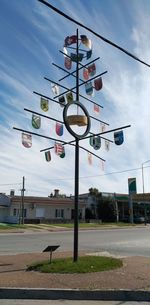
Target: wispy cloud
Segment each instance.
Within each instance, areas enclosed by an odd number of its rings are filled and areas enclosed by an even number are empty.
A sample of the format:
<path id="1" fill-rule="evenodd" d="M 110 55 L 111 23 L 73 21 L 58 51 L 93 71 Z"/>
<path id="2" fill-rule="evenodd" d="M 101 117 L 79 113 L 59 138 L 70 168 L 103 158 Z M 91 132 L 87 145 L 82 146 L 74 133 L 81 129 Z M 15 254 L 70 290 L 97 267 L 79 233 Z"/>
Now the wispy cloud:
<path id="1" fill-rule="evenodd" d="M 55 155 L 52 149 L 52 159 L 49 163 L 45 161 L 44 153 L 40 153 L 40 149 L 54 145 L 52 141 L 33 136 L 33 148 L 25 149 L 21 144 L 21 134 L 11 128 L 14 126 L 33 131 L 31 124 L 31 114 L 23 111 L 24 107 L 41 112 L 40 105 L 40 98 L 31 92 L 35 90 L 53 98 L 50 83 L 44 81 L 43 75 L 57 80 L 61 73 L 49 64 L 53 61 L 63 66 L 63 57 L 58 53 L 63 44 L 65 36 L 74 34 L 76 29 L 75 25 L 64 19 L 37 2 L 32 1 L 30 9 L 24 0 L 24 5 L 15 9 L 18 3 L 14 1 L 16 19 L 9 20 L 15 30 L 12 34 L 17 47 L 17 53 L 14 47 L 10 50 L 4 44 L 0 62 L 1 72 L 0 76 L 1 86 L 1 116 L 0 120 L 1 138 L 0 165 L 1 171 L 0 184 L 22 181 L 22 176 L 26 177 L 26 191 L 28 195 L 49 195 L 55 188 L 59 188 L 62 193 L 74 194 L 74 148 L 66 145 L 66 158 L 62 159 Z M 87 34 L 93 41 L 93 57 L 100 56 L 100 60 L 97 64 L 97 72 L 108 69 L 108 73 L 103 77 L 104 89 L 95 95 L 95 100 L 104 106 L 99 118 L 110 123 L 110 129 L 129 124 L 133 126 L 129 129 L 124 131 L 125 142 L 121 147 L 111 143 L 110 151 L 106 153 L 103 140 L 101 150 L 93 152 L 106 159 L 105 172 L 102 171 L 100 161 L 93 157 L 93 166 L 88 165 L 87 153 L 80 150 L 80 192 L 87 192 L 90 187 L 96 187 L 102 191 L 119 192 L 127 192 L 127 180 L 129 176 L 137 176 L 138 192 L 142 191 L 141 184 L 141 171 L 137 171 L 108 175 L 107 173 L 140 167 L 141 163 L 149 159 L 149 99 L 150 93 L 149 84 L 150 80 L 149 69 L 135 62 L 119 51 L 93 36 L 86 31 L 80 29 L 81 32 Z M 149 28 L 149 17 L 142 1 L 138 6 L 134 0 L 130 10 L 125 3 L 114 6 L 112 12 L 113 16 L 108 14 L 105 5 L 100 8 L 99 3 L 90 0 L 86 6 L 84 1 L 76 1 L 75 3 L 68 1 L 64 8 L 64 1 L 57 2 L 57 6 L 68 14 L 91 27 L 96 31 L 108 38 L 114 40 L 140 57 L 150 62 L 149 53 Z M 46 119 L 42 119 L 42 128 L 36 133 L 42 133 L 48 136 L 56 137 L 55 132 L 55 123 Z M 48 115 L 62 120 L 62 108 L 51 101 Z M 145 168 L 145 190 L 148 191 L 149 172 Z M 91 113 L 93 113 L 90 103 L 81 100 Z M 92 127 L 96 132 L 100 128 L 99 124 L 93 122 Z M 73 85 L 73 80 L 65 81 L 64 85 L 69 86 Z M 71 138 L 66 131 L 63 139 L 67 140 Z M 89 141 L 85 140 L 84 145 L 90 150 Z M 22 17 L 22 28 L 16 22 Z M 108 138 L 113 139 L 113 134 L 108 134 Z M 126 25 L 127 16 L 130 22 Z M 85 94 L 83 87 L 80 91 Z M 4 187 L 0 186 L 0 192 Z M 17 57 L 20 51 L 20 58 Z M 24 29 L 28 23 L 28 28 Z M 6 27 L 6 36 L 8 30 Z"/>

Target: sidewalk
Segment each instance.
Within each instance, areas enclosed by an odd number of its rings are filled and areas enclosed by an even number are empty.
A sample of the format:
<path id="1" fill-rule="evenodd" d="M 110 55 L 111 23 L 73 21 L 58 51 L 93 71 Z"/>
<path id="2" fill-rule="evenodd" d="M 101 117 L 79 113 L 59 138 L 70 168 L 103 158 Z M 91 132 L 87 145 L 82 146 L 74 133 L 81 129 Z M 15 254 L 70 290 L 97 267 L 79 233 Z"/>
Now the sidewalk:
<path id="1" fill-rule="evenodd" d="M 0 256 L 0 305 L 58 305 L 63 303 L 67 305 L 91 305 L 103 304 L 104 305 L 134 305 L 141 304 L 145 305 L 150 304 L 150 258 L 140 257 L 133 257 L 123 258 L 123 267 L 115 270 L 102 272 L 82 274 L 47 274 L 31 271 L 26 271 L 26 267 L 33 262 L 49 259 L 49 255 L 46 253 L 27 253 L 14 255 Z M 55 252 L 53 259 L 56 257 L 72 256 L 72 253 L 68 252 Z M 79 255 L 86 254 L 82 252 Z M 136 303 L 135 301 L 140 301 L 140 303 Z M 148 303 L 141 303 L 145 301 Z"/>
<path id="2" fill-rule="evenodd" d="M 83 274 L 47 274 L 31 271 L 26 271 L 26 267 L 33 262 L 49 259 L 49 253 L 25 253 L 27 254 L 8 255 L 0 256 L 0 287 L 39 288 L 44 288 L 75 289 L 85 289 L 89 290 L 96 289 L 130 289 L 134 290 L 141 289 L 150 290 L 150 258 L 144 257 L 129 257 L 123 258 L 123 267 L 113 270 L 93 273 Z M 68 252 L 55 252 L 53 255 L 53 259 L 56 257 L 72 256 L 72 253 Z M 86 253 L 81 253 L 78 255 L 85 254 Z"/>

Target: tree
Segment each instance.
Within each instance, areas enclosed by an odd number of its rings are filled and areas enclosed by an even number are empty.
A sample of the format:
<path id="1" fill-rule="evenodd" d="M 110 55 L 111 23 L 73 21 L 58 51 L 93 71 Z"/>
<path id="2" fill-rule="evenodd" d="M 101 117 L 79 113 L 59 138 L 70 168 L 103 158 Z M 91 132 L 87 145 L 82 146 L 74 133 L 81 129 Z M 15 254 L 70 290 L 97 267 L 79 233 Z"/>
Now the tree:
<path id="1" fill-rule="evenodd" d="M 97 211 L 99 219 L 100 219 L 104 222 L 108 222 L 115 221 L 116 216 L 115 215 L 115 211 L 114 204 L 112 200 L 113 199 L 109 197 L 106 199 L 102 198 L 102 195 L 100 199 L 99 197 L 97 208 Z"/>
<path id="2" fill-rule="evenodd" d="M 93 196 L 97 197 L 99 193 L 99 190 L 96 188 L 90 188 L 89 190 L 89 194 Z"/>
<path id="3" fill-rule="evenodd" d="M 90 188 L 89 191 L 89 195 L 92 197 L 90 209 L 91 213 L 91 218 L 95 219 L 98 218 L 97 208 L 99 200 L 99 199 L 101 196 L 101 192 L 98 192 L 100 191 L 96 188 Z"/>

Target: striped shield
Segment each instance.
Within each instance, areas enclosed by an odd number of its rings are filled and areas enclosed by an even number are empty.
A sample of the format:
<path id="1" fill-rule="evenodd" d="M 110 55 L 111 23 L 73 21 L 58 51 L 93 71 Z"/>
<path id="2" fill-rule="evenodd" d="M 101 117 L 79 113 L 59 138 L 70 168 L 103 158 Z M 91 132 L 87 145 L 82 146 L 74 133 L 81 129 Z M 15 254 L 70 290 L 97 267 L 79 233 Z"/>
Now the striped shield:
<path id="1" fill-rule="evenodd" d="M 50 162 L 51 160 L 51 155 L 50 151 L 46 151 L 45 154 L 45 158 L 47 162 Z"/>
<path id="2" fill-rule="evenodd" d="M 56 133 L 58 136 L 62 136 L 63 134 L 63 124 L 58 122 L 56 122 Z"/>
<path id="3" fill-rule="evenodd" d="M 54 149 L 55 149 L 55 153 L 60 156 L 61 155 L 65 152 L 64 150 L 64 146 L 60 143 L 55 142 Z"/>

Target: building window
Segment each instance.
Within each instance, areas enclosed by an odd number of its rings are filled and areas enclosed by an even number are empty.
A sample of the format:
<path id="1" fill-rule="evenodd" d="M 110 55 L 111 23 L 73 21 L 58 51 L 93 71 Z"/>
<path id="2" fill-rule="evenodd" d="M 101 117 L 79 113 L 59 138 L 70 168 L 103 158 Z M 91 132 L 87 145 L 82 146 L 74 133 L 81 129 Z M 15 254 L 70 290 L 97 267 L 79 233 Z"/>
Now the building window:
<path id="1" fill-rule="evenodd" d="M 13 211 L 13 216 L 16 216 L 17 214 L 17 209 L 15 207 Z"/>
<path id="2" fill-rule="evenodd" d="M 64 210 L 62 209 L 56 209 L 55 212 L 55 218 L 64 218 Z"/>
<path id="3" fill-rule="evenodd" d="M 19 209 L 14 208 L 13 211 L 13 216 L 19 216 Z"/>
<path id="4" fill-rule="evenodd" d="M 24 209 L 24 216 L 26 219 L 27 215 L 27 209 Z"/>

